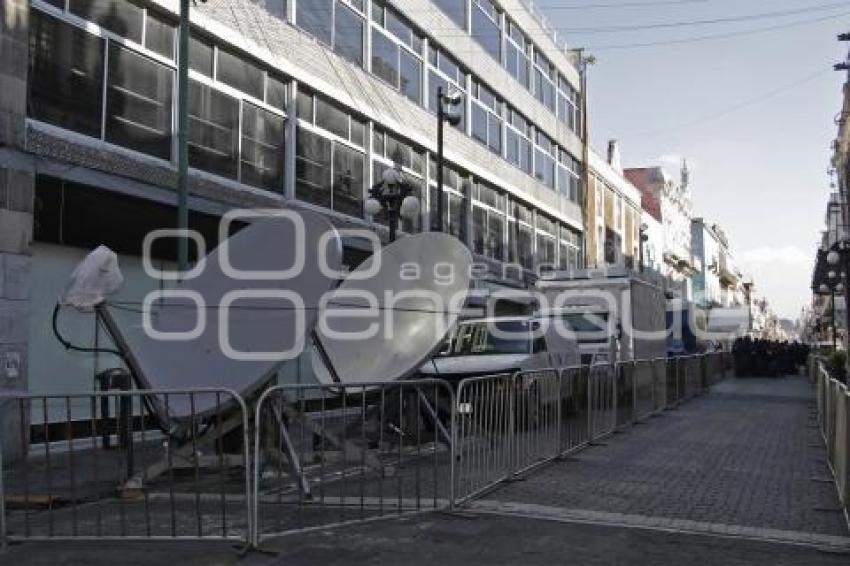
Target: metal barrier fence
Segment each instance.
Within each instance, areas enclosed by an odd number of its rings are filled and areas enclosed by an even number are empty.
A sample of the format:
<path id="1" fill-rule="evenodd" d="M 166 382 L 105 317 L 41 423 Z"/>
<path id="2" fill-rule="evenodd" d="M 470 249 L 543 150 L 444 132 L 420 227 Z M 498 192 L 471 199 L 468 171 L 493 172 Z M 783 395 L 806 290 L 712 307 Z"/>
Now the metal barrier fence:
<path id="1" fill-rule="evenodd" d="M 360 384 L 280 386 L 266 390 L 256 406 L 253 481 L 255 544 L 275 535 L 352 522 L 450 507 L 454 498 L 453 462 L 456 398 L 450 386 L 441 379 Z M 498 392 L 490 391 L 494 399 Z"/>
<path id="2" fill-rule="evenodd" d="M 840 500 L 845 511 L 845 517 L 850 525 L 850 391 L 846 385 L 831 377 L 822 362 L 817 362 L 813 367 L 817 389 L 817 401 L 819 421 L 823 437 L 827 447 L 828 459 L 836 484 Z"/>
<path id="3" fill-rule="evenodd" d="M 724 377 L 722 353 L 712 353 L 698 356 L 604 364 L 563 369 L 547 369 L 469 378 L 461 381 L 457 393 L 455 481 L 455 503 L 460 504 L 479 496 L 503 482 L 563 455 L 581 448 L 664 409 L 676 406 L 684 400 L 700 393 Z"/>
<path id="4" fill-rule="evenodd" d="M 36 539 L 228 539 L 257 544 L 269 537 L 303 530 L 452 507 L 470 500 L 502 482 L 569 453 L 696 395 L 723 377 L 726 358 L 719 353 L 688 358 L 658 359 L 464 378 L 455 389 L 442 379 L 326 386 L 322 385 L 279 386 L 268 389 L 253 403 L 253 419 L 244 401 L 230 390 L 115 391 L 61 395 L 9 394 L 0 396 L 0 457 L 0 525 L 1 541 Z M 820 379 L 818 400 L 826 436 L 835 454 L 831 460 L 847 491 L 847 438 L 848 391 Z"/>
<path id="5" fill-rule="evenodd" d="M 4 542 L 15 540 L 76 539 L 229 539 L 249 543 L 251 530 L 247 408 L 238 394 L 226 389 L 117 391 L 58 395 L 8 394 L 0 395 L 0 410 L 4 416 L 4 437 L 0 446 L 0 534 Z"/>
<path id="6" fill-rule="evenodd" d="M 591 365 L 588 372 L 589 408 L 589 441 L 593 442 L 613 433 L 616 428 L 616 388 L 617 382 L 616 378 L 617 366 L 608 364 Z"/>

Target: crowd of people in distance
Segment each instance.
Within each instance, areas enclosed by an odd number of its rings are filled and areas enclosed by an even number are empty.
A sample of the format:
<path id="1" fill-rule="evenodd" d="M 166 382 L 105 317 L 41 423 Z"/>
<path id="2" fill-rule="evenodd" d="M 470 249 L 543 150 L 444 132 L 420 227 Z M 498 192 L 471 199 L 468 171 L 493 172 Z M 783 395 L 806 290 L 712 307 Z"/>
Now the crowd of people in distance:
<path id="1" fill-rule="evenodd" d="M 779 377 L 798 373 L 798 367 L 805 365 L 810 352 L 809 346 L 798 342 L 779 342 L 752 338 L 748 336 L 734 340 L 732 349 L 735 365 L 736 376 L 740 377 L 755 376 Z"/>

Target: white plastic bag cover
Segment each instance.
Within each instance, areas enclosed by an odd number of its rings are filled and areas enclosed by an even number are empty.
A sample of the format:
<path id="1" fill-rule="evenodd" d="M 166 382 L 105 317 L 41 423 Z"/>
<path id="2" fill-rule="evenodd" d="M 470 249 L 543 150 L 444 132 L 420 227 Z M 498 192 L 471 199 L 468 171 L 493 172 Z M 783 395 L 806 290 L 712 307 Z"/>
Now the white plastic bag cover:
<path id="1" fill-rule="evenodd" d="M 72 306 L 80 310 L 89 311 L 94 307 L 119 290 L 123 283 L 123 277 L 119 268 L 117 255 L 110 249 L 104 245 L 100 245 L 90 253 L 73 271 L 69 282 L 60 298 L 60 304 Z"/>

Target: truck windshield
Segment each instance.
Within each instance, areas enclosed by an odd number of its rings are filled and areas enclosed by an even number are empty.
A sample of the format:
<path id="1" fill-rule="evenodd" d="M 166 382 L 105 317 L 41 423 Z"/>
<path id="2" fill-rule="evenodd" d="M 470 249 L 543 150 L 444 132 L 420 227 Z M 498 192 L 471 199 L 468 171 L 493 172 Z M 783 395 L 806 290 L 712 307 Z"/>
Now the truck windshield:
<path id="1" fill-rule="evenodd" d="M 609 338 L 608 317 L 607 313 L 580 312 L 563 315 L 563 317 L 566 328 L 572 331 L 579 343 L 595 343 L 606 342 Z"/>
<path id="2" fill-rule="evenodd" d="M 446 348 L 439 354 L 444 357 L 456 356 L 509 354 L 525 354 L 531 352 L 532 345 L 530 332 L 531 328 L 531 322 L 522 320 L 516 320 L 502 321 L 498 320 L 462 324 L 458 326 L 449 348 Z"/>

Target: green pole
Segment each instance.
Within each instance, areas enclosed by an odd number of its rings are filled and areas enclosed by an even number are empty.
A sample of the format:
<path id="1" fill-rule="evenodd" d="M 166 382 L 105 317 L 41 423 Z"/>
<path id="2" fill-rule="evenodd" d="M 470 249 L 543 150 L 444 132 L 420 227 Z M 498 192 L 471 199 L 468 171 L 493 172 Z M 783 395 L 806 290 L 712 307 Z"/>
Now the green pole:
<path id="1" fill-rule="evenodd" d="M 178 211 L 177 228 L 184 231 L 188 229 L 187 183 L 188 179 L 188 92 L 189 88 L 188 71 L 189 31 L 189 16 L 190 0 L 180 0 L 180 19 L 178 45 L 178 123 L 177 127 L 178 141 L 178 168 L 177 205 Z M 188 270 L 188 238 L 180 236 L 178 240 L 178 270 L 183 271 Z"/>

